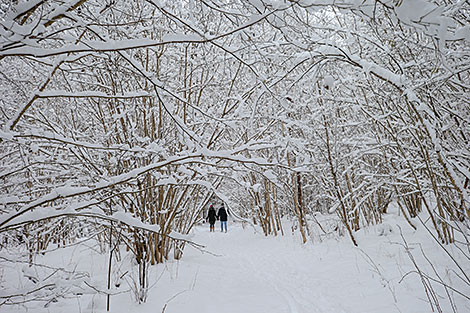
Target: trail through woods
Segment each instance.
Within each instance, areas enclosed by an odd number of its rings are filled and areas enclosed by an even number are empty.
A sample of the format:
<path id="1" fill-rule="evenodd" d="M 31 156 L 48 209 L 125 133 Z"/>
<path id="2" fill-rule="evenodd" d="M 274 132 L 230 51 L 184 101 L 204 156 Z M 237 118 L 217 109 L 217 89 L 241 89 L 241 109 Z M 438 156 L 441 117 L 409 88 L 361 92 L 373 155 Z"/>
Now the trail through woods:
<path id="1" fill-rule="evenodd" d="M 303 245 L 298 231 L 292 234 L 289 227 L 284 227 L 286 236 L 266 237 L 260 231 L 256 232 L 252 227 L 230 222 L 228 233 L 220 233 L 218 226 L 215 233 L 209 232 L 209 224 L 197 225 L 193 231 L 193 240 L 206 246 L 207 253 L 188 247 L 180 261 L 171 260 L 166 263 L 150 267 L 148 278 L 150 287 L 146 303 L 137 304 L 130 289 L 135 277 L 135 266 L 129 265 L 134 261 L 122 250 L 120 263 L 113 263 L 113 283 L 110 311 L 116 313 L 181 313 L 185 312 L 224 313 L 318 313 L 415 313 L 432 312 L 419 277 L 403 247 L 400 232 L 400 227 L 420 268 L 430 274 L 431 270 L 420 251 L 418 242 L 441 275 L 452 282 L 452 286 L 468 292 L 449 271 L 452 264 L 421 226 L 415 232 L 399 216 L 388 215 L 384 225 L 369 227 L 355 233 L 360 246 L 355 248 L 347 237 L 333 237 Z M 97 254 L 97 246 L 88 243 L 58 250 L 37 258 L 35 262 L 77 271 L 85 271 L 89 273 L 88 283 L 101 290 L 105 290 L 107 274 L 108 258 L 106 254 Z M 106 298 L 104 294 L 86 293 L 78 296 L 69 295 L 45 307 L 43 303 L 28 304 L 27 312 L 70 313 L 106 312 Z M 470 304 L 468 300 L 453 293 L 453 300 L 461 312 L 470 312 Z M 445 298 L 445 291 L 434 285 L 443 312 L 453 312 Z M 26 307 L 0 307 L 0 312 L 26 312 Z M 13 265 L 6 272 L 12 274 L 16 270 L 21 274 L 21 266 Z M 116 279 L 125 272 L 119 287 L 115 287 Z M 17 284 L 12 277 L 10 283 Z"/>
<path id="2" fill-rule="evenodd" d="M 335 291 L 341 289 L 341 282 L 335 279 L 329 279 L 328 269 L 321 265 L 321 257 L 313 255 L 311 249 L 305 249 L 299 246 L 294 246 L 295 243 L 281 240 L 275 240 L 271 242 L 270 238 L 260 238 L 260 234 L 256 235 L 249 229 L 244 230 L 237 226 L 228 233 L 208 233 L 204 229 L 199 229 L 201 239 L 206 242 L 208 248 L 220 256 L 211 258 L 211 262 L 198 262 L 198 271 L 194 293 L 186 295 L 189 303 L 194 303 L 197 312 L 218 312 L 217 307 L 225 312 L 347 312 L 348 305 L 341 304 Z M 173 312 L 179 312 L 184 311 L 182 307 L 178 309 L 175 302 Z M 202 280 L 199 289 L 197 279 Z"/>
<path id="3" fill-rule="evenodd" d="M 164 306 L 166 313 L 195 312 L 256 313 L 262 312 L 279 313 L 345 313 L 432 312 L 418 276 L 411 274 L 402 280 L 403 276 L 414 268 L 400 243 L 399 224 L 411 242 L 422 241 L 425 248 L 434 247 L 431 257 L 447 262 L 422 231 L 415 232 L 405 227 L 401 220 L 394 218 L 384 230 L 383 226 L 373 227 L 357 235 L 361 248 L 354 247 L 347 237 L 326 240 L 320 243 L 302 245 L 299 233 L 291 236 L 289 228 L 285 237 L 265 238 L 261 232 L 255 233 L 249 225 L 244 228 L 239 224 L 229 224 L 229 233 L 209 232 L 209 225 L 198 226 L 195 230 L 194 240 L 205 245 L 212 254 L 187 249 L 182 261 L 168 264 L 161 279 L 150 293 L 148 304 L 135 308 L 135 312 L 161 312 Z M 387 232 L 387 237 L 378 235 Z M 465 306 L 470 309 L 470 302 Z"/>

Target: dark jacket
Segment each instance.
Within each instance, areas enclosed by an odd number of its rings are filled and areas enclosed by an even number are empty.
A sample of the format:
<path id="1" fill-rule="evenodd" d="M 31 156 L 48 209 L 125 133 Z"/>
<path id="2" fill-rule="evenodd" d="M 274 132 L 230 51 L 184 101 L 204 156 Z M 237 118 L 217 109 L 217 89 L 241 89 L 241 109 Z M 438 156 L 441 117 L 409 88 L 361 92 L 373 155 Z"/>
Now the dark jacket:
<path id="1" fill-rule="evenodd" d="M 227 212 L 225 208 L 223 207 L 222 206 L 219 210 L 217 215 L 221 222 L 222 221 L 227 221 Z"/>
<path id="2" fill-rule="evenodd" d="M 216 220 L 216 216 L 217 217 L 215 209 L 212 207 L 211 207 L 208 212 L 207 220 L 208 220 L 210 224 L 214 224 Z"/>

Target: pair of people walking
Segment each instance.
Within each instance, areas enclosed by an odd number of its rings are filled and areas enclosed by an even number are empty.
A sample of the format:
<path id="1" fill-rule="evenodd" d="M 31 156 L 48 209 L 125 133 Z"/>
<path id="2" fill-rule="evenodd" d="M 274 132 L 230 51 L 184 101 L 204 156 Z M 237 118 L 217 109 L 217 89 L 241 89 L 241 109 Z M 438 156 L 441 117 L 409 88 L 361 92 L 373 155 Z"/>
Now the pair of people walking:
<path id="1" fill-rule="evenodd" d="M 214 227 L 216 219 L 219 219 L 221 223 L 221 231 L 222 233 L 225 229 L 225 232 L 227 232 L 227 221 L 228 217 L 227 212 L 223 205 L 219 209 L 217 213 L 213 205 L 210 205 L 210 207 L 208 213 L 207 220 L 209 221 L 210 227 L 210 231 L 213 232 L 215 231 L 215 227 Z"/>

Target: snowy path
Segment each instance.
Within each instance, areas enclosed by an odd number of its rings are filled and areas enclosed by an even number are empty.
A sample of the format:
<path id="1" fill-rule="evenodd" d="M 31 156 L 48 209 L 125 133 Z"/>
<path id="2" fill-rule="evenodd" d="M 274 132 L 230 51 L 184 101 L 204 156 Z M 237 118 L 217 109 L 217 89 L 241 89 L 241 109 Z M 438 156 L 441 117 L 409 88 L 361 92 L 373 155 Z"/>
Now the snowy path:
<path id="1" fill-rule="evenodd" d="M 258 238 L 266 244 L 261 246 L 259 240 L 250 240 L 251 232 L 248 228 L 244 233 L 241 228 L 237 228 L 228 233 L 200 234 L 199 243 L 203 239 L 210 250 L 221 256 L 209 258 L 213 259 L 208 263 L 206 257 L 200 262 L 196 261 L 197 257 L 186 262 L 198 263 L 198 275 L 194 291 L 186 296 L 188 303 L 192 303 L 192 308 L 197 312 L 219 312 L 218 308 L 223 308 L 222 312 L 290 312 L 294 313 L 319 312 L 346 312 L 338 306 L 333 305 L 323 294 L 312 294 L 312 286 L 319 285 L 317 279 L 291 255 L 277 249 L 276 245 L 271 245 L 269 238 Z M 177 301 L 173 304 L 169 304 L 167 312 L 185 312 L 184 304 L 180 308 Z M 328 306 L 328 311 L 317 309 L 318 304 L 322 302 Z"/>
<path id="2" fill-rule="evenodd" d="M 181 261 L 171 261 L 150 268 L 149 282 L 152 286 L 146 303 L 138 305 L 128 291 L 132 281 L 128 278 L 137 277 L 127 262 L 118 274 L 128 271 L 127 278 L 120 286 L 112 289 L 117 295 L 111 297 L 111 313 L 347 313 L 419 313 L 432 312 L 418 276 L 412 274 L 402 277 L 414 269 L 400 244 L 399 223 L 409 241 L 420 242 L 427 252 L 431 251 L 435 264 L 446 265 L 449 261 L 423 231 L 415 232 L 400 219 L 392 218 L 389 222 L 395 230 L 387 236 L 379 236 L 375 227 L 362 230 L 355 234 L 361 248 L 355 248 L 347 237 L 302 245 L 298 233 L 275 237 L 266 237 L 261 233 L 255 233 L 251 227 L 243 229 L 240 224 L 229 224 L 229 233 L 210 233 L 207 225 L 197 226 L 194 230 L 194 241 L 205 245 L 210 253 L 204 253 L 188 246 Z M 90 274 L 90 283 L 96 286 L 106 286 L 108 259 L 106 254 L 99 254 L 85 245 L 79 245 L 69 249 L 48 254 L 40 261 L 46 264 L 86 271 Z M 94 293 L 80 296 L 72 296 L 46 307 L 41 303 L 29 307 L 7 307 L 6 313 L 102 313 L 106 312 L 106 295 Z M 455 297 L 464 309 L 463 313 L 470 312 L 470 303 L 465 299 Z M 132 256 L 122 253 L 129 260 L 133 260 Z M 441 298 L 441 304 L 445 304 L 445 298 Z M 419 256 L 418 248 L 413 255 Z M 442 312 L 453 312 L 447 308 Z M 425 264 L 421 257 L 420 263 Z M 0 308 L 0 313 L 6 311 Z"/>
<path id="3" fill-rule="evenodd" d="M 239 225 L 232 226 L 228 233 L 210 233 L 206 227 L 197 227 L 194 240 L 207 246 L 208 250 L 217 255 L 206 254 L 187 247 L 183 261 L 168 264 L 165 275 L 152 290 L 149 301 L 134 312 L 161 312 L 166 303 L 165 313 L 200 312 L 249 313 L 253 312 L 286 313 L 349 313 L 428 312 L 427 304 L 413 296 L 414 308 L 407 305 L 404 311 L 394 301 L 396 293 L 390 284 L 390 280 L 397 282 L 402 276 L 397 272 L 395 277 L 386 277 L 378 274 L 374 268 L 383 269 L 381 265 L 371 264 L 361 251 L 353 247 L 347 239 L 314 245 L 302 245 L 292 236 L 266 238 L 260 233 L 255 234 L 251 228 L 242 229 Z M 379 253 L 385 252 L 391 258 L 396 256 L 388 243 L 388 249 L 381 251 L 380 243 L 370 249 Z M 406 301 L 412 299 L 402 292 L 400 299 Z M 397 268 L 396 263 L 390 262 L 391 268 Z"/>

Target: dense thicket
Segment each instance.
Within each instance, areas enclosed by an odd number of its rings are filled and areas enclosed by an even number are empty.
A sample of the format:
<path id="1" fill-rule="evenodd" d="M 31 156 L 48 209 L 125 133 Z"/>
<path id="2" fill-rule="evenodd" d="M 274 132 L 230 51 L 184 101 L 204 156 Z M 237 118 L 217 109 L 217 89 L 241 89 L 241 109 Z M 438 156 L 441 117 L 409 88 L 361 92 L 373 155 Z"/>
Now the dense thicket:
<path id="1" fill-rule="evenodd" d="M 31 254 L 46 250 L 51 243 L 62 244 L 84 237 L 97 236 L 107 242 L 124 242 L 140 264 L 163 262 L 171 253 L 180 258 L 191 228 L 200 220 L 207 202 L 217 196 L 229 206 L 235 216 L 261 225 L 266 235 L 283 233 L 281 216 L 294 217 L 305 243 L 309 239 L 311 215 L 315 212 L 338 214 L 355 245 L 354 232 L 367 224 L 378 223 L 392 201 L 397 201 L 403 215 L 414 228 L 412 219 L 425 209 L 431 218 L 434 235 L 445 243 L 453 243 L 456 232 L 465 236 L 468 249 L 470 168 L 469 84 L 470 78 L 470 4 L 466 1 L 347 1 L 160 1 L 146 0 L 102 2 L 93 0 L 57 1 L 34 0 L 26 2 L 4 1 L 1 6 L 2 22 L 0 35 L 1 141 L 1 201 L 0 232 L 5 246 L 18 242 L 26 244 Z"/>

